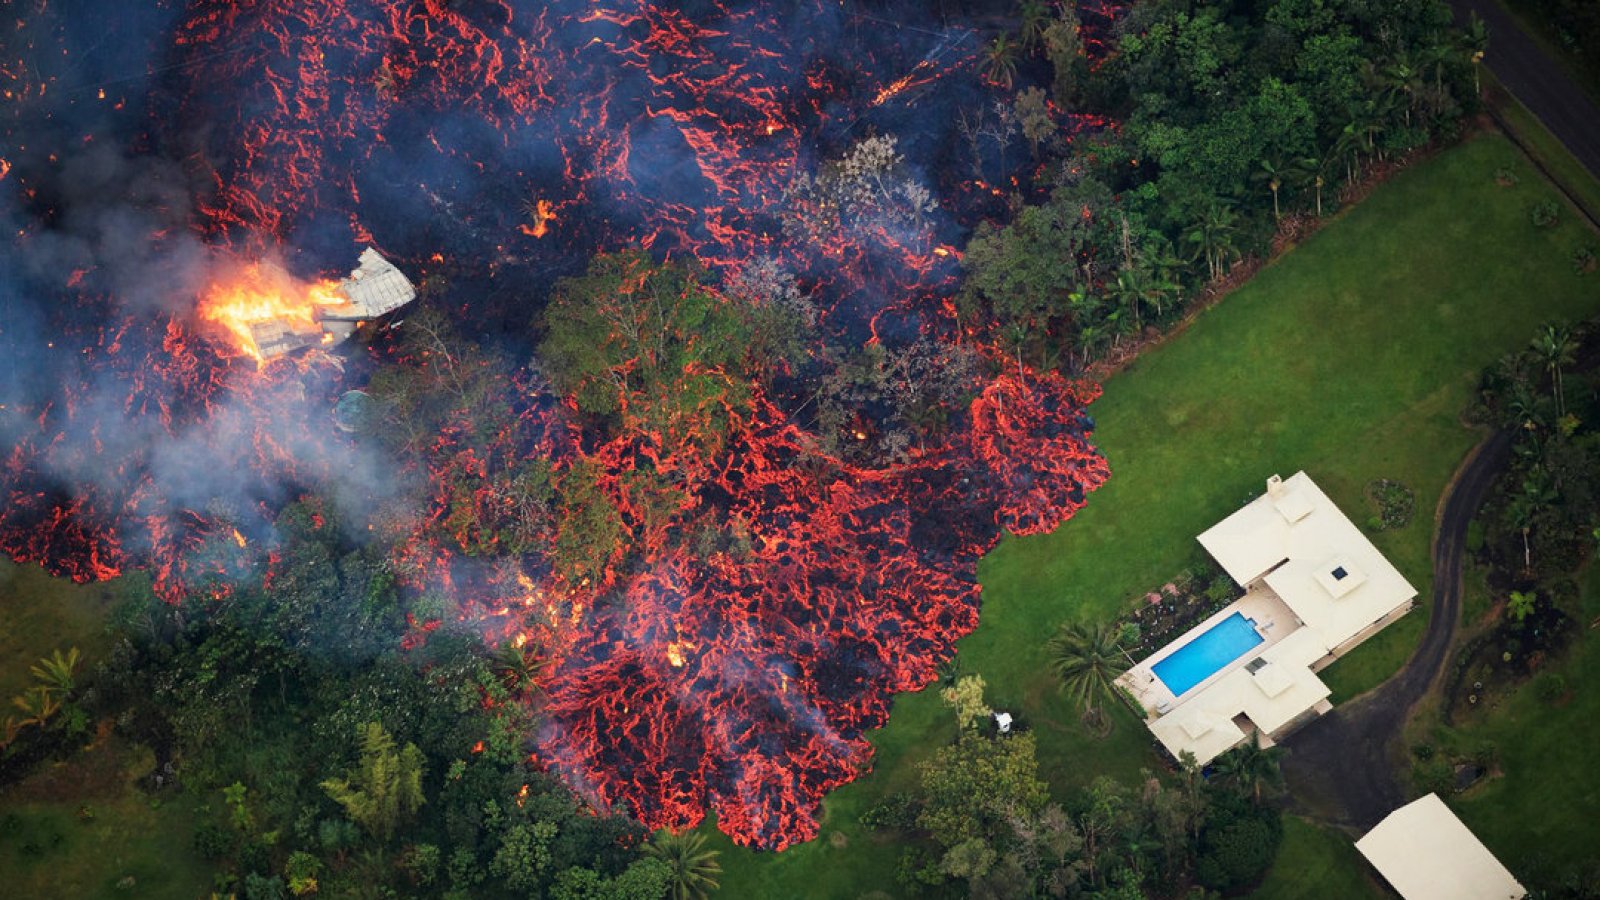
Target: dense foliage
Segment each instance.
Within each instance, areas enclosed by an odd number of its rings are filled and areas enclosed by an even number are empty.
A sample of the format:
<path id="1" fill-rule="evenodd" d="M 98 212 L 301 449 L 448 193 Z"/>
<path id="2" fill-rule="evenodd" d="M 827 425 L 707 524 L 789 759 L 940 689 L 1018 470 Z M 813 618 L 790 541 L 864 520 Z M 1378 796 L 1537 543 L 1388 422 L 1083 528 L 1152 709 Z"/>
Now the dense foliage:
<path id="1" fill-rule="evenodd" d="M 1487 40 L 1480 24 L 1463 34 L 1450 28 L 1450 10 L 1437 1 L 1285 0 L 1275 3 L 1146 1 L 1134 5 L 1119 26 L 1114 52 L 1092 71 L 1083 61 L 1078 21 L 1069 7 L 1046 21 L 1042 4 L 1024 4 L 1022 41 L 990 47 L 990 79 L 1009 84 L 1017 77 L 1018 46 L 1032 46 L 1053 72 L 1054 110 L 1094 110 L 1124 123 L 1121 128 L 1065 143 L 1054 137 L 1032 144 L 1042 152 L 1034 187 L 1046 196 L 1021 208 L 1009 223 L 980 225 L 969 244 L 962 301 L 968 316 L 990 320 L 1018 358 L 1044 365 L 1081 366 L 1181 313 L 1184 301 L 1225 276 L 1240 257 L 1265 253 L 1275 235 L 1294 236 L 1302 216 L 1319 218 L 1336 207 L 1372 165 L 1459 133 L 1463 114 L 1477 108 L 1475 70 Z M 1022 90 L 1004 117 L 1014 131 L 1041 115 L 1037 94 Z M 1008 65 L 1009 77 L 996 77 L 997 57 Z"/>
<path id="2" fill-rule="evenodd" d="M 329 505 L 308 497 L 280 517 L 281 542 L 259 588 L 244 582 L 225 594 L 191 596 L 173 607 L 129 580 L 114 654 L 94 667 L 92 711 L 114 720 L 122 734 L 156 748 L 159 766 L 147 787 L 159 797 L 176 789 L 212 801 L 193 839 L 197 852 L 218 861 L 218 887 L 248 899 L 310 894 L 359 897 L 466 897 L 661 898 L 672 881 L 668 865 L 639 853 L 647 834 L 626 819 L 596 815 L 557 781 L 531 767 L 522 743 L 533 725 L 525 705 L 509 702 L 517 685 L 515 667 L 472 635 L 439 631 L 410 655 L 401 651 L 407 618 L 426 614 L 427 597 L 403 598 L 374 547 L 352 540 Z"/>
<path id="3" fill-rule="evenodd" d="M 995 734 L 989 729 L 964 728 L 958 740 L 919 765 L 916 789 L 890 797 L 864 815 L 869 826 L 895 829 L 911 843 L 901 858 L 900 879 L 917 894 L 985 898 L 1165 896 L 1196 883 L 1215 890 L 1232 891 L 1254 884 L 1272 863 L 1281 834 L 1278 812 L 1265 805 L 1264 789 L 1275 783 L 1277 770 L 1274 754 L 1247 746 L 1218 759 L 1208 780 L 1192 765 L 1181 766 L 1174 784 L 1149 772 L 1136 788 L 1101 776 L 1063 802 L 1054 802 L 1038 774 L 1032 733 Z"/>

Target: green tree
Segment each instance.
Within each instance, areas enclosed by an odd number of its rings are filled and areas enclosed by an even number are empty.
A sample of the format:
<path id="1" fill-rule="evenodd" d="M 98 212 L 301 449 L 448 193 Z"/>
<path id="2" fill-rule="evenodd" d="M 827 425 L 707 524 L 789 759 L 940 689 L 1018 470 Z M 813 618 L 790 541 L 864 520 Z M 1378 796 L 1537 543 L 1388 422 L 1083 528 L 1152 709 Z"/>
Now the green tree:
<path id="1" fill-rule="evenodd" d="M 1507 608 L 1507 616 L 1512 622 L 1521 623 L 1534 611 L 1537 596 L 1536 592 L 1510 591 Z"/>
<path id="2" fill-rule="evenodd" d="M 423 755 L 413 743 L 397 751 L 394 740 L 379 722 L 370 722 L 359 731 L 361 749 L 358 767 L 345 778 L 323 780 L 321 785 L 325 792 L 345 809 L 350 818 L 384 841 L 391 838 L 399 824 L 414 815 L 425 801 L 421 783 Z"/>
<path id="3" fill-rule="evenodd" d="M 1264 749 L 1252 738 L 1217 758 L 1212 765 L 1218 776 L 1252 797 L 1254 804 L 1260 805 L 1264 791 L 1275 787 L 1282 782 L 1279 761 L 1280 751 L 1276 748 Z"/>
<path id="4" fill-rule="evenodd" d="M 704 835 L 697 832 L 672 833 L 664 830 L 656 834 L 652 841 L 644 846 L 643 851 L 647 856 L 663 861 L 670 870 L 669 895 L 673 900 L 704 900 L 720 888 L 718 878 L 722 872 L 717 851 L 706 848 Z"/>
<path id="5" fill-rule="evenodd" d="M 1020 0 L 1018 7 L 1019 35 L 1022 48 L 1030 53 L 1038 49 L 1043 41 L 1045 32 L 1051 20 L 1050 9 L 1043 0 Z"/>
<path id="6" fill-rule="evenodd" d="M 550 900 L 659 900 L 668 892 L 671 882 L 671 869 L 659 859 L 644 857 L 630 864 L 621 874 L 608 878 L 588 867 L 571 867 L 560 872 L 549 894 Z"/>
<path id="7" fill-rule="evenodd" d="M 558 490 L 558 505 L 561 511 L 560 522 L 552 550 L 552 559 L 556 572 L 572 585 L 604 583 L 611 560 L 627 548 L 627 528 L 620 511 L 601 483 L 603 472 L 598 462 L 584 459 L 574 463 L 561 479 Z"/>
<path id="8" fill-rule="evenodd" d="M 1557 418 L 1566 415 L 1563 370 L 1574 362 L 1577 345 L 1569 328 L 1549 323 L 1541 328 L 1531 343 L 1531 347 L 1550 373 L 1552 394 L 1555 401 Z"/>
<path id="9" fill-rule="evenodd" d="M 1279 200 L 1279 193 L 1283 184 L 1284 174 L 1284 167 L 1268 159 L 1264 159 L 1259 162 L 1257 169 L 1253 177 L 1265 185 L 1272 196 L 1274 220 L 1281 220 L 1281 210 Z"/>
<path id="10" fill-rule="evenodd" d="M 303 896 L 317 892 L 319 886 L 317 878 L 322 868 L 322 862 L 312 854 L 298 850 L 291 853 L 286 862 L 284 872 L 290 892 L 297 896 Z"/>
<path id="11" fill-rule="evenodd" d="M 961 676 L 955 684 L 942 690 L 941 696 L 945 703 L 954 709 L 959 727 L 964 730 L 974 727 L 978 722 L 992 713 L 992 709 L 987 705 L 984 698 L 985 682 L 981 675 Z"/>
<path id="12" fill-rule="evenodd" d="M 1017 71 L 1018 48 L 1008 34 L 999 34 L 985 49 L 982 60 L 982 76 L 992 83 L 1008 90 L 1013 86 Z"/>
<path id="13" fill-rule="evenodd" d="M 1049 103 L 1043 90 L 1036 87 L 1029 87 L 1018 93 L 1014 106 L 1014 110 L 1024 138 L 1028 141 L 1032 153 L 1037 159 L 1042 144 L 1056 133 L 1057 126 L 1050 109 Z"/>
<path id="14" fill-rule="evenodd" d="M 1238 216 L 1227 201 L 1213 199 L 1204 207 L 1198 220 L 1184 234 L 1184 241 L 1194 247 L 1197 255 L 1206 261 L 1210 281 L 1217 281 L 1226 274 L 1228 262 L 1237 258 L 1236 239 Z"/>
<path id="15" fill-rule="evenodd" d="M 629 434 L 644 432 L 656 435 L 669 448 L 690 444 L 710 450 L 718 449 L 730 425 L 730 418 L 749 403 L 748 375 L 755 374 L 745 352 L 753 334 L 747 308 L 710 290 L 706 270 L 692 262 L 654 263 L 643 249 L 595 256 L 586 275 L 561 280 L 544 315 L 545 335 L 539 346 L 544 370 L 558 391 L 574 399 L 580 409 Z"/>
<path id="16" fill-rule="evenodd" d="M 1047 644 L 1051 667 L 1060 680 L 1062 690 L 1079 704 L 1086 720 L 1098 728 L 1104 717 L 1097 703 L 1102 699 L 1114 699 L 1114 680 L 1128 668 L 1128 660 L 1117 640 L 1117 634 L 1106 622 L 1089 625 L 1068 621 Z"/>
<path id="17" fill-rule="evenodd" d="M 1011 833 L 1011 817 L 1037 817 L 1049 802 L 1046 785 L 1037 777 L 1036 746 L 1033 734 L 1017 734 L 990 739 L 968 730 L 954 745 L 944 747 L 917 766 L 922 806 L 915 823 L 947 851 L 975 838 L 992 843 Z"/>

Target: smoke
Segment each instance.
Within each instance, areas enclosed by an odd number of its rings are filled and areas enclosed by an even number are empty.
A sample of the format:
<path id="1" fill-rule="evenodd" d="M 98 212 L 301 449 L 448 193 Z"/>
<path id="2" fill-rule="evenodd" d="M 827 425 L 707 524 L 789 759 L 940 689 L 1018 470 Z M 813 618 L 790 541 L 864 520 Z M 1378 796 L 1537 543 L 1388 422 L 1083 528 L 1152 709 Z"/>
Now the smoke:
<path id="1" fill-rule="evenodd" d="M 579 271 L 595 251 L 642 245 L 659 255 L 692 255 L 725 275 L 770 258 L 817 300 L 819 327 L 842 347 L 951 339 L 952 246 L 1003 190 L 969 185 L 953 110 L 994 100 L 969 70 L 979 51 L 974 32 L 913 2 L 668 3 L 499 0 L 197 0 L 70 23 L 43 0 L 28 3 L 26 66 L 0 68 L 50 82 L 8 113 L 0 156 L 16 166 L 0 184 L 0 299 L 7 303 L 1 437 L 12 449 L 1 472 L 0 547 L 19 557 L 94 564 L 69 571 L 84 578 L 147 562 L 181 581 L 187 550 L 235 524 L 259 547 L 282 505 L 307 489 L 331 495 L 350 521 L 397 490 L 387 461 L 336 433 L 328 411 L 341 389 L 362 383 L 363 354 L 311 355 L 253 370 L 195 332 L 194 295 L 230 264 L 275 256 L 302 276 L 341 272 L 372 242 L 417 281 L 441 276 L 456 323 L 473 335 L 531 354 L 530 322 L 555 278 Z M 748 522 L 746 547 L 692 558 L 666 540 L 644 548 L 611 597 L 590 586 L 549 601 L 567 623 L 554 637 L 540 756 L 597 802 L 624 806 L 651 826 L 693 824 L 710 808 L 738 841 L 778 847 L 816 834 L 821 794 L 862 772 L 872 752 L 863 732 L 886 721 L 891 692 L 922 687 L 977 619 L 976 562 L 1004 525 L 1039 531 L 1070 515 L 1106 474 L 1074 410 L 1088 400 L 1043 377 L 1006 388 L 993 439 L 971 440 L 965 414 L 894 467 L 859 468 L 817 451 L 796 399 L 755 392 L 754 408 L 718 459 L 679 454 L 673 472 L 698 505 L 675 512 L 698 529 Z M 877 134 L 895 141 L 865 178 L 894 185 L 885 204 L 858 203 L 846 224 L 786 235 L 787 186 L 820 173 Z M 552 403 L 520 424 L 571 437 L 495 445 L 483 457 L 442 434 L 440 455 L 522 461 L 534 444 L 564 466 L 582 442 Z M 430 585 L 506 587 L 506 578 L 433 545 L 415 549 Z M 650 436 L 627 435 L 595 452 L 610 479 L 651 452 Z M 128 17 L 128 50 L 109 55 L 102 30 Z M 847 178 L 815 195 L 820 210 L 861 187 Z M 103 1 L 94 12 L 143 6 Z M 532 596 L 501 616 L 527 613 Z"/>

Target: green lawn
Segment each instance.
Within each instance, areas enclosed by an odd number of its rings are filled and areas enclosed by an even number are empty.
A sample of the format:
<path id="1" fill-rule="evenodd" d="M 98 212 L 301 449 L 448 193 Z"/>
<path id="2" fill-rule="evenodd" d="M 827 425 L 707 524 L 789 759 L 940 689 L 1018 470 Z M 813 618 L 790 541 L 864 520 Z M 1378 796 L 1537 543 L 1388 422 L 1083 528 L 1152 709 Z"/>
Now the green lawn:
<path id="1" fill-rule="evenodd" d="M 1092 740 L 1076 723 L 1076 714 L 1054 691 L 1044 667 L 1043 639 L 1064 619 L 1107 619 L 1182 568 L 1195 552 L 1194 536 L 1261 489 L 1266 475 L 1307 469 L 1341 507 L 1364 511 L 1366 482 L 1379 476 L 1402 480 L 1417 493 L 1417 516 L 1407 528 L 1373 538 L 1427 599 L 1430 592 L 1429 549 L 1434 514 L 1443 486 L 1477 437 L 1458 420 L 1482 366 L 1524 343 L 1544 319 L 1584 316 L 1600 310 L 1600 279 L 1575 275 L 1566 258 L 1583 233 L 1570 216 L 1554 229 L 1539 232 L 1529 224 L 1528 207 L 1555 194 L 1506 139 L 1484 135 L 1404 173 L 1200 318 L 1185 332 L 1112 378 L 1095 409 L 1098 442 L 1111 462 L 1114 476 L 1079 515 L 1051 535 L 1005 540 L 980 566 L 985 598 L 982 625 L 959 647 L 963 669 L 985 675 L 995 707 L 1016 709 L 1040 732 L 1040 764 L 1058 792 L 1103 773 L 1125 777 L 1157 764 L 1148 735 L 1127 716 L 1107 741 Z M 720 838 L 728 897 L 903 897 L 893 878 L 898 849 L 854 825 L 862 809 L 913 779 L 911 764 L 950 735 L 948 716 L 930 692 L 898 698 L 890 725 L 872 737 L 878 752 L 875 773 L 828 798 L 822 839 L 777 855 L 736 850 Z M 1423 626 L 1426 612 L 1419 610 L 1326 671 L 1337 701 L 1374 686 L 1403 663 Z M 1520 173 L 1517 186 L 1498 188 L 1492 174 L 1504 166 Z"/>
<path id="2" fill-rule="evenodd" d="M 0 788 L 0 881 L 6 896 L 107 898 L 202 897 L 211 891 L 210 867 L 191 853 L 192 811 L 186 802 L 159 804 L 134 786 L 134 780 L 150 771 L 155 761 L 148 750 L 133 751 L 111 735 L 109 721 L 84 738 L 85 748 L 64 761 L 46 761 L 19 783 Z M 53 578 L 34 565 L 18 565 L 0 557 L 0 612 L 6 627 L 0 630 L 0 699 L 9 708 L 9 698 L 34 681 L 28 667 L 54 649 L 77 646 L 83 654 L 83 667 L 92 667 L 110 645 L 105 623 L 115 600 L 112 584 L 76 585 L 65 579 Z"/>
<path id="3" fill-rule="evenodd" d="M 1276 860 L 1264 881 L 1252 895 L 1255 900 L 1321 900 L 1325 898 L 1338 898 L 1342 900 L 1381 899 L 1390 896 L 1375 881 L 1367 864 L 1356 849 L 1351 838 L 1337 831 L 1321 827 L 1295 816 L 1285 816 L 1284 821 L 1284 838 Z"/>
<path id="4" fill-rule="evenodd" d="M 110 642 L 104 623 L 113 601 L 106 585 L 75 585 L 65 579 L 51 577 L 35 565 L 18 565 L 0 556 L 0 613 L 6 625 L 0 629 L 0 700 L 9 710 L 10 698 L 34 682 L 29 667 L 53 650 L 77 646 L 83 655 L 84 665 L 92 666 Z"/>
<path id="5" fill-rule="evenodd" d="M 190 842 L 194 821 L 193 801 L 155 802 L 132 784 L 134 779 L 149 772 L 155 762 L 148 750 L 131 751 L 113 737 L 103 737 L 68 761 L 44 764 L 24 781 L 0 792 L 0 882 L 9 897 L 136 898 L 200 898 L 211 892 L 211 867 L 192 852 Z"/>
<path id="6" fill-rule="evenodd" d="M 1595 748 L 1600 745 L 1600 631 L 1588 627 L 1600 614 L 1600 564 L 1590 563 L 1581 582 L 1580 637 L 1565 659 L 1553 668 L 1574 688 L 1570 699 L 1560 706 L 1540 700 L 1529 681 L 1482 722 L 1456 731 L 1451 737 L 1468 744 L 1491 739 L 1498 748 L 1503 775 L 1451 803 L 1461 817 L 1499 858 L 1529 887 L 1550 887 L 1570 865 L 1597 862 L 1595 823 L 1600 816 L 1600 773 L 1595 766 Z"/>
<path id="7" fill-rule="evenodd" d="M 1554 135 L 1549 132 L 1532 112 L 1496 82 L 1486 71 L 1486 85 L 1490 102 L 1529 151 L 1566 189 L 1577 197 L 1595 215 L 1600 216 L 1600 184 Z M 1592 247 L 1597 243 L 1590 234 L 1585 242 Z"/>

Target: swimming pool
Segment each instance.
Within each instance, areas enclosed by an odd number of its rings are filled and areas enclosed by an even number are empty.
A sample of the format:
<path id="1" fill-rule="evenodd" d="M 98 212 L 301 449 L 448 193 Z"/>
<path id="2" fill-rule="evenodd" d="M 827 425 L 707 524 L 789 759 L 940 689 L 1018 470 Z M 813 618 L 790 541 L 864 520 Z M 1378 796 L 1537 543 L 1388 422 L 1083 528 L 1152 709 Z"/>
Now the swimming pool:
<path id="1" fill-rule="evenodd" d="M 1263 641 L 1255 629 L 1254 624 L 1241 613 L 1235 612 L 1185 644 L 1153 666 L 1153 671 L 1177 698 Z"/>

